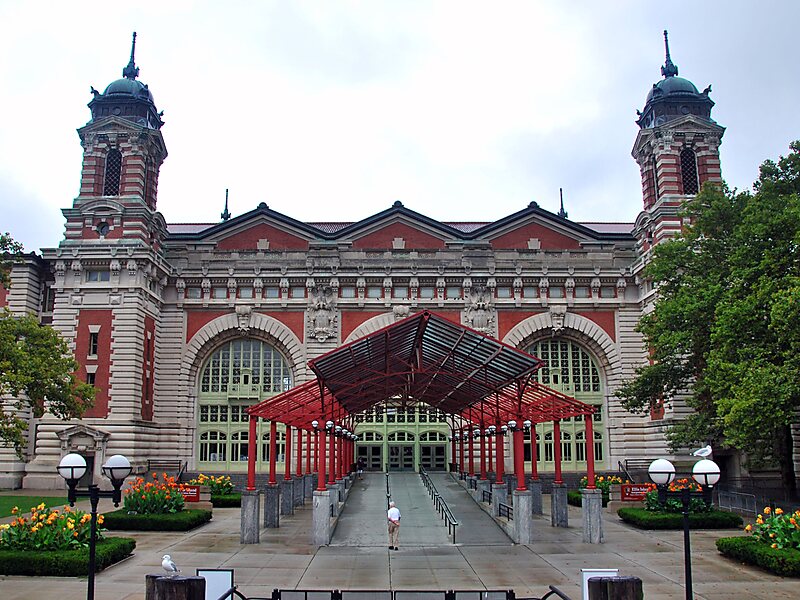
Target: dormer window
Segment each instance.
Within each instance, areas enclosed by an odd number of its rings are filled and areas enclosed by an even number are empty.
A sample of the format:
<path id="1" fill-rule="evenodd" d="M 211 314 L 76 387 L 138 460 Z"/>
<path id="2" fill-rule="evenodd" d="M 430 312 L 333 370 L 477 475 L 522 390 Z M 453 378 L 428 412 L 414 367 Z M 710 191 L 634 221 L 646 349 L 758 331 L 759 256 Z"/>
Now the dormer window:
<path id="1" fill-rule="evenodd" d="M 121 176 L 122 156 L 118 150 L 112 149 L 106 154 L 104 185 L 104 196 L 115 196 L 119 195 L 119 189 Z"/>

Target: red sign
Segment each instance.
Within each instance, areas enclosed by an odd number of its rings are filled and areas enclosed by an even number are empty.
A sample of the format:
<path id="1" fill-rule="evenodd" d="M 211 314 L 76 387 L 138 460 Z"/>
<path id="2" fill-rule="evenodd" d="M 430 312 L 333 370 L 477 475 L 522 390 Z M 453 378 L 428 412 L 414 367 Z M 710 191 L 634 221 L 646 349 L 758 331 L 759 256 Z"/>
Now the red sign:
<path id="1" fill-rule="evenodd" d="M 651 484 L 621 484 L 621 501 L 643 501 L 647 493 L 653 490 L 654 486 Z"/>
<path id="2" fill-rule="evenodd" d="M 200 491 L 198 485 L 188 485 L 184 484 L 183 488 L 181 490 L 185 502 L 200 502 Z"/>

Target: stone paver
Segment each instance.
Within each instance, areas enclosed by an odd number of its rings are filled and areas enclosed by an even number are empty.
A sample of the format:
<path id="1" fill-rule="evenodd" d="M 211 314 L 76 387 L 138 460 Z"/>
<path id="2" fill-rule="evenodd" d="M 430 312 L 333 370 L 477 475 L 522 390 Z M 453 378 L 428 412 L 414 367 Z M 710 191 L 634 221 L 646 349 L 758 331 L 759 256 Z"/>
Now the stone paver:
<path id="1" fill-rule="evenodd" d="M 248 596 L 268 597 L 274 588 L 290 589 L 411 590 L 438 589 L 514 589 L 518 598 L 544 595 L 548 585 L 556 585 L 574 600 L 580 599 L 580 568 L 620 568 L 620 574 L 641 577 L 647 600 L 673 599 L 684 597 L 682 532 L 639 531 L 622 524 L 614 515 L 604 513 L 605 544 L 591 546 L 582 542 L 580 509 L 570 508 L 570 528 L 551 528 L 548 513 L 535 520 L 536 542 L 528 546 L 494 542 L 489 545 L 465 535 L 472 525 L 465 521 L 456 546 L 446 540 L 446 531 L 423 489 L 420 493 L 418 475 L 393 476 L 393 496 L 404 513 L 399 552 L 386 549 L 385 504 L 385 476 L 367 473 L 364 482 L 356 482 L 330 547 L 315 548 L 309 544 L 311 516 L 310 505 L 297 508 L 294 515 L 282 517 L 280 529 L 261 530 L 261 545 L 239 545 L 239 509 L 216 509 L 213 521 L 189 533 L 126 533 L 137 540 L 136 555 L 96 575 L 97 600 L 144 600 L 144 575 L 160 571 L 161 556 L 169 552 L 185 574 L 194 574 L 196 568 L 233 568 L 238 589 Z M 694 591 L 698 600 L 798 598 L 799 581 L 780 578 L 721 557 L 714 548 L 715 539 L 735 532 L 696 531 L 692 533 Z M 0 577 L 2 600 L 44 599 L 75 600 L 86 598 L 86 579 L 70 578 Z M 437 480 L 437 487 L 446 488 L 455 505 L 470 506 L 458 498 L 458 485 Z M 113 508 L 104 501 L 102 510 Z"/>

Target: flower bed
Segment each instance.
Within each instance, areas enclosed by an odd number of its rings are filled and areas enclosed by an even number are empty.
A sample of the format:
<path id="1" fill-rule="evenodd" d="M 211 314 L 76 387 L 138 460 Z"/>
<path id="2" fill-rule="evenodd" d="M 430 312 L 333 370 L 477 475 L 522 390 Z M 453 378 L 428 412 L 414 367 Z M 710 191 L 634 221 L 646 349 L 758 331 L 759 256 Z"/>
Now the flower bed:
<path id="1" fill-rule="evenodd" d="M 215 508 L 236 507 L 241 507 L 241 493 L 232 493 L 230 494 L 221 494 L 219 495 L 211 494 L 211 502 Z"/>
<path id="2" fill-rule="evenodd" d="M 0 549 L 0 572 L 4 575 L 44 576 L 65 576 L 72 577 L 88 575 L 89 554 L 88 549 L 82 547 L 77 549 L 61 550 L 14 550 Z M 113 537 L 98 541 L 96 547 L 96 570 L 99 571 L 131 555 L 137 543 L 133 538 Z"/>
<path id="3" fill-rule="evenodd" d="M 678 513 L 652 511 L 644 508 L 620 508 L 617 512 L 618 516 L 625 522 L 642 529 L 652 529 L 663 530 L 683 528 L 683 515 Z M 690 529 L 724 529 L 741 527 L 743 521 L 739 515 L 727 511 L 717 510 L 712 510 L 705 512 L 689 514 Z"/>
<path id="4" fill-rule="evenodd" d="M 142 514 L 129 514 L 127 510 L 122 509 L 104 514 L 106 528 L 110 530 L 145 531 L 188 531 L 211 520 L 213 513 L 209 510 L 196 509 L 192 510 L 185 510 L 174 513 Z"/>
<path id="5" fill-rule="evenodd" d="M 141 514 L 163 514 L 178 513 L 184 509 L 184 499 L 181 491 L 184 486 L 176 482 L 174 478 L 163 473 L 160 480 L 157 473 L 152 473 L 152 481 L 147 481 L 143 478 L 139 477 L 129 484 L 129 488 L 125 490 L 124 503 L 124 508 L 126 512 Z"/>
<path id="6" fill-rule="evenodd" d="M 201 473 L 195 478 L 187 482 L 192 485 L 204 485 L 208 486 L 212 496 L 225 496 L 233 494 L 234 486 L 231 480 L 230 476 L 223 475 L 217 476 L 209 476 Z"/>
<path id="7" fill-rule="evenodd" d="M 760 567 L 779 576 L 790 577 L 800 577 L 800 550 L 789 548 L 773 548 L 769 545 L 751 536 L 722 537 L 716 541 L 717 550 L 726 556 L 748 564 Z"/>

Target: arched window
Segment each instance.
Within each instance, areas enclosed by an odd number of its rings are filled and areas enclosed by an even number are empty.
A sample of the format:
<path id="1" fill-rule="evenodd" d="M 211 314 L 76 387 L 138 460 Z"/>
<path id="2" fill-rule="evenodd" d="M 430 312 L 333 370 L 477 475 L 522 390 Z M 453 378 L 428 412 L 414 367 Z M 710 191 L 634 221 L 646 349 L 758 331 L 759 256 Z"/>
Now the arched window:
<path id="1" fill-rule="evenodd" d="M 231 435 L 231 462 L 248 461 L 248 445 L 249 431 L 239 431 L 241 432 L 236 432 Z"/>
<path id="2" fill-rule="evenodd" d="M 285 459 L 285 433 L 278 430 L 276 438 L 276 462 L 283 462 Z M 270 432 L 267 432 L 262 435 L 261 454 L 263 463 L 270 460 Z"/>
<path id="3" fill-rule="evenodd" d="M 601 432 L 594 431 L 594 443 L 595 461 L 599 462 L 604 460 L 603 443 L 603 436 Z"/>
<path id="4" fill-rule="evenodd" d="M 205 364 L 201 378 L 201 392 L 234 394 L 238 397 L 249 396 L 260 398 L 263 393 L 278 393 L 288 390 L 292 384 L 291 373 L 287 363 L 279 351 L 268 344 L 257 340 L 237 339 L 226 344 L 215 351 Z"/>
<path id="5" fill-rule="evenodd" d="M 115 196 L 119 195 L 119 191 L 121 175 L 122 161 L 122 155 L 117 149 L 110 149 L 106 155 L 105 164 L 104 187 L 103 195 L 108 196 Z"/>
<path id="6" fill-rule="evenodd" d="M 569 432 L 561 431 L 561 460 L 565 462 L 572 462 L 572 436 Z"/>
<path id="7" fill-rule="evenodd" d="M 388 435 L 388 441 L 414 441 L 415 437 L 413 433 L 402 431 L 394 432 Z"/>
<path id="8" fill-rule="evenodd" d="M 550 432 L 544 435 L 544 458 L 545 462 L 553 462 L 554 458 L 553 435 L 554 433 Z"/>
<path id="9" fill-rule="evenodd" d="M 528 348 L 528 352 L 545 361 L 545 366 L 537 371 L 537 377 L 540 383 L 556 388 L 566 393 L 600 393 L 601 387 L 600 372 L 591 356 L 583 348 L 568 340 L 555 338 L 541 340 Z"/>
<path id="10" fill-rule="evenodd" d="M 419 442 L 443 442 L 447 441 L 447 437 L 442 433 L 433 431 L 431 432 L 424 432 L 419 435 Z"/>
<path id="11" fill-rule="evenodd" d="M 359 435 L 359 441 L 371 442 L 378 441 L 383 441 L 383 435 L 377 432 L 366 432 Z"/>
<path id="12" fill-rule="evenodd" d="M 699 190 L 698 173 L 695 153 L 691 149 L 685 148 L 680 152 L 680 159 L 681 175 L 683 186 L 683 193 L 688 195 L 691 194 L 697 194 Z"/>
<path id="13" fill-rule="evenodd" d="M 200 460 L 204 462 L 226 462 L 227 437 L 223 432 L 213 430 L 204 432 L 200 436 Z"/>
<path id="14" fill-rule="evenodd" d="M 581 431 L 576 434 L 575 446 L 576 454 L 576 461 L 586 461 L 586 451 L 585 432 Z"/>

